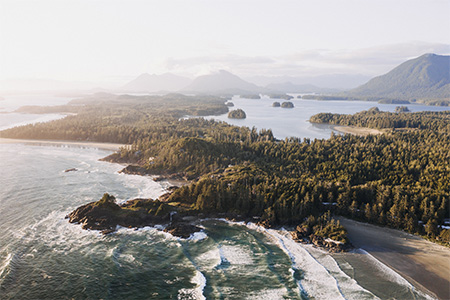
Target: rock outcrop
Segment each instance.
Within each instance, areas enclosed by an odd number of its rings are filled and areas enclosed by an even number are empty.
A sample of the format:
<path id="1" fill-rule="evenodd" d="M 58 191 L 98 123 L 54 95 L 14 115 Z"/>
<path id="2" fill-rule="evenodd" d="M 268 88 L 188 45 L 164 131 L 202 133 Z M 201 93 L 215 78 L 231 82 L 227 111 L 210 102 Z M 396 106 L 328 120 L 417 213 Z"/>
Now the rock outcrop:
<path id="1" fill-rule="evenodd" d="M 341 252 L 345 252 L 354 248 L 350 243 L 344 243 L 332 240 L 333 239 L 326 239 L 320 236 L 316 235 L 312 233 L 310 228 L 306 226 L 302 226 L 298 225 L 294 231 L 291 231 L 291 235 L 294 241 L 308 244 L 312 244 L 317 247 L 325 249 L 333 253 Z"/>
<path id="2" fill-rule="evenodd" d="M 114 196 L 105 193 L 100 201 L 89 203 L 78 208 L 66 216 L 70 223 L 80 223 L 83 229 L 98 230 L 104 234 L 108 234 L 114 232 L 118 226 L 133 228 L 140 228 L 146 226 L 153 226 L 159 224 L 169 224 L 165 231 L 170 233 L 175 236 L 186 238 L 193 233 L 202 229 L 185 221 L 176 213 L 177 208 L 158 200 L 146 199 L 136 199 L 130 200 L 121 205 L 116 204 Z M 198 218 L 195 216 L 191 216 L 195 222 Z"/>

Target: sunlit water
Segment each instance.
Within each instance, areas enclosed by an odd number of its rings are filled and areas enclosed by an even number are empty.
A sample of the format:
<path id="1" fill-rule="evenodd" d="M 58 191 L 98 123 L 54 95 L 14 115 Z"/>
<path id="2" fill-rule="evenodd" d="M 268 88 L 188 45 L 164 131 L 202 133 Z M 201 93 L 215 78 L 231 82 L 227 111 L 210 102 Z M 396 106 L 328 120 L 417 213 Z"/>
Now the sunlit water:
<path id="1" fill-rule="evenodd" d="M 149 177 L 121 174 L 117 172 L 124 166 L 98 161 L 111 152 L 90 148 L 39 146 L 16 144 L 0 144 L 0 289 L 0 299 L 379 299 L 420 299 L 427 298 L 400 276 L 365 252 L 331 255 L 315 248 L 295 243 L 285 230 L 267 230 L 252 224 L 232 223 L 221 220 L 206 220 L 202 222 L 203 231 L 187 239 L 176 238 L 156 228 L 148 227 L 137 230 L 121 228 L 115 233 L 105 236 L 93 231 L 83 231 L 79 225 L 69 224 L 65 216 L 78 206 L 100 199 L 105 192 L 115 195 L 119 202 L 138 197 L 157 197 L 166 191 L 167 183 L 154 181 Z M 74 167 L 77 171 L 63 172 Z"/>
<path id="2" fill-rule="evenodd" d="M 323 112 L 350 114 L 370 109 L 372 107 L 377 107 L 382 111 L 387 111 L 394 112 L 398 105 L 394 104 L 380 104 L 376 102 L 360 101 L 323 101 L 295 99 L 289 100 L 294 104 L 294 108 L 290 108 L 272 107 L 273 102 L 277 101 L 281 103 L 287 100 L 279 99 L 274 99 L 264 96 L 260 99 L 247 99 L 236 96 L 230 101 L 235 105 L 230 110 L 241 108 L 246 114 L 246 119 L 229 119 L 226 114 L 219 116 L 212 116 L 208 117 L 235 125 L 240 126 L 255 127 L 259 130 L 264 128 L 272 130 L 276 138 L 283 139 L 287 137 L 297 137 L 314 139 L 329 138 L 331 134 L 332 130 L 330 126 L 321 124 L 312 124 L 308 122 L 311 116 Z M 428 106 L 415 104 L 406 105 L 411 112 L 426 111 L 440 111 L 449 110 L 449 107 Z"/>
<path id="3" fill-rule="evenodd" d="M 9 95 L 1 96 L 5 99 L 0 101 L 0 130 L 2 130 L 18 126 L 42 122 L 46 122 L 63 118 L 66 115 L 58 114 L 26 114 L 13 112 L 17 109 L 23 106 L 31 106 L 35 105 L 42 106 L 47 106 L 64 105 L 74 98 L 70 97 L 66 97 L 42 94 L 34 95 L 25 94 L 23 95 Z"/>

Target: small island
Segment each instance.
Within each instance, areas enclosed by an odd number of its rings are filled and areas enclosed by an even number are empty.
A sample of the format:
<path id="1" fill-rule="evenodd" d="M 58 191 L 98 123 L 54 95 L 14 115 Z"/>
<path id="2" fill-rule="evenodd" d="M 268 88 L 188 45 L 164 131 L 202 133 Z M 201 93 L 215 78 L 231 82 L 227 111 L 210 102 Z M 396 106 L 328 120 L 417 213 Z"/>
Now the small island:
<path id="1" fill-rule="evenodd" d="M 403 113 L 410 112 L 410 111 L 407 106 L 397 106 L 395 109 L 395 113 Z"/>
<path id="2" fill-rule="evenodd" d="M 272 99 L 281 99 L 290 100 L 294 98 L 295 97 L 285 94 L 269 94 L 268 96 Z"/>
<path id="3" fill-rule="evenodd" d="M 228 118 L 237 119 L 244 119 L 246 118 L 246 114 L 242 109 L 238 109 L 236 110 L 230 111 L 228 114 Z"/>
<path id="4" fill-rule="evenodd" d="M 281 106 L 280 102 L 273 102 L 272 107 L 280 107 Z"/>
<path id="5" fill-rule="evenodd" d="M 258 94 L 250 94 L 248 95 L 240 95 L 240 98 L 249 99 L 261 99 L 261 96 Z"/>
<path id="6" fill-rule="evenodd" d="M 234 107 L 234 103 L 232 102 L 226 102 L 225 105 L 229 107 Z"/>
<path id="7" fill-rule="evenodd" d="M 281 104 L 282 109 L 283 108 L 294 108 L 294 104 L 292 102 L 288 101 L 284 102 Z"/>
<path id="8" fill-rule="evenodd" d="M 378 103 L 383 104 L 410 104 L 411 102 L 407 100 L 393 99 L 389 99 L 390 98 L 386 99 L 380 99 L 378 102 Z"/>

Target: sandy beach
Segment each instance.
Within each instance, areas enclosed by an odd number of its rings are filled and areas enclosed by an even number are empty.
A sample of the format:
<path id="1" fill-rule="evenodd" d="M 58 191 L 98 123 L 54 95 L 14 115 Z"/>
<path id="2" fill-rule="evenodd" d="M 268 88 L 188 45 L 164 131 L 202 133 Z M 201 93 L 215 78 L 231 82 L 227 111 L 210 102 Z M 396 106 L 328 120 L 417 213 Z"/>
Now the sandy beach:
<path id="1" fill-rule="evenodd" d="M 81 147 L 92 148 L 99 148 L 97 149 L 116 151 L 121 148 L 119 147 L 128 146 L 124 144 L 106 143 L 90 142 L 66 141 L 44 140 L 15 139 L 0 138 L 0 144 L 15 144 L 20 143 L 24 144 L 41 145 L 67 146 Z"/>
<path id="2" fill-rule="evenodd" d="M 440 299 L 450 299 L 450 249 L 428 241 L 416 236 L 397 230 L 377 226 L 359 222 L 343 218 L 339 218 L 340 222 L 348 230 L 349 238 L 354 246 L 365 250 L 376 258 L 396 271 L 415 286 L 429 291 Z"/>
<path id="3" fill-rule="evenodd" d="M 347 133 L 362 136 L 366 136 L 370 134 L 375 135 L 382 134 L 383 132 L 382 130 L 364 127 L 344 126 L 332 126 L 333 129 L 342 133 Z"/>

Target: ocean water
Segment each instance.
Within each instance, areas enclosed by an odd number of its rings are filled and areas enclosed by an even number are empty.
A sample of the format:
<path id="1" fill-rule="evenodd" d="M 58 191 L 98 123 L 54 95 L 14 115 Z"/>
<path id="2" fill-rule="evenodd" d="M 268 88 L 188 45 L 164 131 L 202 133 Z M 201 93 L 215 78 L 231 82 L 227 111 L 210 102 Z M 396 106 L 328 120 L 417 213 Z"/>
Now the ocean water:
<path id="1" fill-rule="evenodd" d="M 389 295 L 395 295 L 395 299 L 427 299 L 400 276 L 366 253 L 345 254 L 334 257 L 323 251 L 294 242 L 285 230 L 267 230 L 253 224 L 231 223 L 221 220 L 204 220 L 201 224 L 204 230 L 188 239 L 177 238 L 163 232 L 159 228 L 147 227 L 139 230 L 120 228 L 116 233 L 105 236 L 95 231 L 82 230 L 80 226 L 68 223 L 65 216 L 76 207 L 99 199 L 105 191 L 115 195 L 120 202 L 139 197 L 155 198 L 166 191 L 167 183 L 154 182 L 150 177 L 120 174 L 121 165 L 97 161 L 110 153 L 99 149 L 15 144 L 0 144 L 0 228 L 0 299 L 393 299 Z M 77 172 L 63 172 L 70 168 L 77 168 Z"/>
<path id="2" fill-rule="evenodd" d="M 167 190 L 167 183 L 154 181 L 149 177 L 117 173 L 124 166 L 98 161 L 111 152 L 93 148 L 60 146 L 34 146 L 19 144 L 0 144 L 0 299 L 266 299 L 430 299 L 395 272 L 362 250 L 349 253 L 331 255 L 312 246 L 295 243 L 285 230 L 268 230 L 252 224 L 232 223 L 222 220 L 204 220 L 201 224 L 203 230 L 188 239 L 176 238 L 162 231 L 160 226 L 138 229 L 119 228 L 116 233 L 105 236 L 95 231 L 82 230 L 80 226 L 68 223 L 64 216 L 79 206 L 100 199 L 104 192 L 112 193 L 121 202 L 139 197 L 156 198 Z M 249 116 L 246 121 L 256 120 L 248 108 L 261 102 L 250 103 L 235 99 L 236 107 L 243 106 Z M 11 126 L 16 119 L 5 120 L 2 114 L 0 118 L 3 126 Z M 272 126 L 283 123 L 269 118 L 264 123 Z M 260 113 L 270 116 L 273 107 L 267 106 Z M 294 123 L 295 115 L 284 117 Z M 329 103 L 313 101 L 319 107 Z M 263 99 L 263 103 L 271 104 L 274 100 Z M 77 168 L 75 172 L 63 172 L 71 168 Z M 298 116 L 306 116 L 299 108 Z M 284 128 L 281 124 L 275 133 Z"/>
<path id="3" fill-rule="evenodd" d="M 60 114 L 26 114 L 13 112 L 17 109 L 22 106 L 34 105 L 45 106 L 49 106 L 62 105 L 66 104 L 74 98 L 70 97 L 66 97 L 42 94 L 20 94 L 16 95 L 9 95 L 1 96 L 5 99 L 0 101 L 0 130 L 2 130 L 18 126 L 43 122 L 46 122 L 63 118 L 66 115 Z"/>

